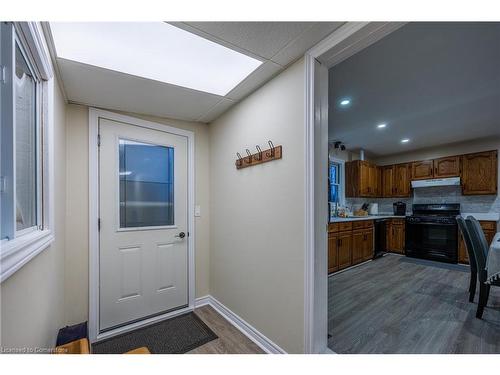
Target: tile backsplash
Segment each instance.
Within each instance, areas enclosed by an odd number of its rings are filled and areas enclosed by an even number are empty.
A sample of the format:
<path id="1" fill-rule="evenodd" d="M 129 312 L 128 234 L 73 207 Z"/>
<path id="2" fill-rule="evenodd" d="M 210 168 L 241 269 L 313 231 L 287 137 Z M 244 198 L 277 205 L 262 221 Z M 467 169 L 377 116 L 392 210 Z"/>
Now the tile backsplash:
<path id="1" fill-rule="evenodd" d="M 371 203 L 377 202 L 379 207 L 378 210 L 380 214 L 392 213 L 393 209 L 392 204 L 397 201 L 401 201 L 407 204 L 407 213 L 411 213 L 412 208 L 412 204 L 427 203 L 461 203 L 461 212 L 468 213 L 483 213 L 500 212 L 500 199 L 498 195 L 488 195 L 466 196 L 462 195 L 461 186 L 442 186 L 440 187 L 428 187 L 413 190 L 413 196 L 410 198 L 346 198 L 346 202 L 347 206 L 356 209 L 366 202 Z"/>

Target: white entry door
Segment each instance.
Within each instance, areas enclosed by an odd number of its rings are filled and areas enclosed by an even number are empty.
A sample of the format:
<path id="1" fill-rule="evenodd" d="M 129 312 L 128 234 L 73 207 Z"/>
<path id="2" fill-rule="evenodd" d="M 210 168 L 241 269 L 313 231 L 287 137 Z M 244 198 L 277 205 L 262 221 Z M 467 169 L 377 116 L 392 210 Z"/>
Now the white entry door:
<path id="1" fill-rule="evenodd" d="M 99 328 L 101 332 L 183 307 L 188 306 L 188 219 L 187 215 L 188 185 L 188 150 L 187 137 L 116 121 L 99 118 L 100 145 L 99 150 L 99 213 L 100 221 L 99 242 Z"/>

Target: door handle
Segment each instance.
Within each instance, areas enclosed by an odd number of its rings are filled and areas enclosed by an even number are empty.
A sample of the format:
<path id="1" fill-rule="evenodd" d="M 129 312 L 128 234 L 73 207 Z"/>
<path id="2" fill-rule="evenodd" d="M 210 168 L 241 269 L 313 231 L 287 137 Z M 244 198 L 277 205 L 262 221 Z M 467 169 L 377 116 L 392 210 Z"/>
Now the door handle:
<path id="1" fill-rule="evenodd" d="M 177 238 L 178 238 L 182 239 L 187 235 L 183 232 L 178 233 L 180 234 L 173 236 Z"/>

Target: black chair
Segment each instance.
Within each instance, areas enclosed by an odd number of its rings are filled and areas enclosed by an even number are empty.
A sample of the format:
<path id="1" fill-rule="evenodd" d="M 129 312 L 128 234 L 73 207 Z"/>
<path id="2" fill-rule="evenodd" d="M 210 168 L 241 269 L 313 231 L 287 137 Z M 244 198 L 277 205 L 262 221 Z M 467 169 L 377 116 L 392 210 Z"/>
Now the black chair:
<path id="1" fill-rule="evenodd" d="M 466 225 L 465 220 L 461 216 L 457 216 L 456 218 L 460 232 L 464 241 L 467 252 L 468 253 L 470 269 L 470 274 L 469 297 L 469 302 L 473 302 L 476 290 L 477 280 L 477 265 L 473 251 L 472 246 L 470 234 Z"/>
<path id="2" fill-rule="evenodd" d="M 486 262 L 489 249 L 489 245 L 479 222 L 474 217 L 470 216 L 466 220 L 466 225 L 470 235 L 472 247 L 477 266 L 477 270 L 480 286 L 480 291 L 477 311 L 476 314 L 477 318 L 481 319 L 483 314 L 484 308 L 487 304 L 488 299 L 491 286 L 500 286 L 500 281 L 496 281 L 486 284 L 487 279 Z"/>

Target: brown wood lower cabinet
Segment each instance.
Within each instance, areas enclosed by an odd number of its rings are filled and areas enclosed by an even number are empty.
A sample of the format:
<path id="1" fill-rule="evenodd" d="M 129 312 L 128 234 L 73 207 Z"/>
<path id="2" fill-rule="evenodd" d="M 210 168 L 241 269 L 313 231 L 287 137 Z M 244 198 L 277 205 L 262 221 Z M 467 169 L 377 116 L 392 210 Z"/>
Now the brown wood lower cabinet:
<path id="1" fill-rule="evenodd" d="M 328 233 L 328 273 L 330 273 L 334 272 L 338 270 L 338 251 L 337 247 L 338 241 L 338 235 L 334 233 Z"/>
<path id="2" fill-rule="evenodd" d="M 488 244 L 491 244 L 495 235 L 497 231 L 497 222 L 493 221 L 480 221 L 480 224 L 483 230 L 487 240 Z M 458 259 L 459 263 L 469 264 L 469 258 L 468 254 L 463 238 L 459 232 L 458 236 L 459 236 Z"/>
<path id="3" fill-rule="evenodd" d="M 366 229 L 364 233 L 364 238 L 363 257 L 363 261 L 373 259 L 374 253 L 374 230 L 372 229 Z"/>
<path id="4" fill-rule="evenodd" d="M 364 220 L 362 221 L 335 223 L 329 225 L 328 242 L 328 272 L 331 273 L 337 271 L 373 258 L 374 250 L 374 239 L 373 220 Z"/>
<path id="5" fill-rule="evenodd" d="M 354 230 L 352 233 L 352 263 L 355 264 L 362 262 L 364 258 L 365 231 L 362 229 L 358 230 Z"/>
<path id="6" fill-rule="evenodd" d="M 341 232 L 338 236 L 338 243 L 337 247 L 338 251 L 338 265 L 339 269 L 342 269 L 348 267 L 352 264 L 352 236 L 351 232 Z"/>
<path id="7" fill-rule="evenodd" d="M 388 250 L 395 253 L 404 254 L 405 244 L 405 219 L 391 219 L 386 227 L 387 235 L 387 244 Z"/>

